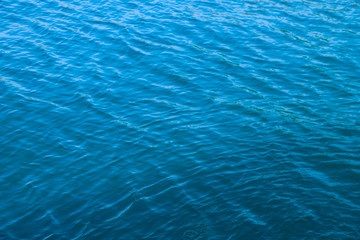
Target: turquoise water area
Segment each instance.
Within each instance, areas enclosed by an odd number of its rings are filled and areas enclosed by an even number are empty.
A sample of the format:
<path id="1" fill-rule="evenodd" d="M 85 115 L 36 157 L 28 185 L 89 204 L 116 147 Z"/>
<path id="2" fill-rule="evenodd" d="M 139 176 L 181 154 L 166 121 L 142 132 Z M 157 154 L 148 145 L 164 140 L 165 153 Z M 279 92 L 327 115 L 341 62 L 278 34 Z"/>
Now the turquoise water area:
<path id="1" fill-rule="evenodd" d="M 293 0 L 212 0 L 143 0 L 1 0 L 0 8 L 0 239 L 193 239 L 274 240 L 309 239 L 340 240 L 360 239 L 360 2 L 353 0 Z"/>

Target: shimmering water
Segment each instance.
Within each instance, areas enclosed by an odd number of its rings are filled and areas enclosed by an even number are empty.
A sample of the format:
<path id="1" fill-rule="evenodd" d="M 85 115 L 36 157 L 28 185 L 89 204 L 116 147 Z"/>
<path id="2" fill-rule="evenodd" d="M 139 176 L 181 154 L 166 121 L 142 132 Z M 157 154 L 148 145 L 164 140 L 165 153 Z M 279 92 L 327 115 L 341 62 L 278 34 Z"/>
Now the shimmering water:
<path id="1" fill-rule="evenodd" d="M 285 239 L 360 239 L 360 2 L 353 0 L 310 0 L 306 1 L 272 0 L 163 1 L 69 0 L 1 0 L 0 5 L 0 209 L 0 239 Z"/>

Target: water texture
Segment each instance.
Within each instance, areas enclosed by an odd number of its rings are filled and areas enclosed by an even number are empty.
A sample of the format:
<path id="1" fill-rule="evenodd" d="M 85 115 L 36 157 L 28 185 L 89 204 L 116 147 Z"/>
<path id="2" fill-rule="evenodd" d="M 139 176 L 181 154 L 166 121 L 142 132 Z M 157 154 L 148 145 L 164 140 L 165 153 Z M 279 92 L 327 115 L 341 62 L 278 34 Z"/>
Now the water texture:
<path id="1" fill-rule="evenodd" d="M 256 0 L 246 1 L 224 0 L 211 1 L 139 0 L 1 0 L 0 6 L 0 239 L 243 239 L 247 240 L 302 239 L 360 239 L 360 2 L 353 0 Z"/>

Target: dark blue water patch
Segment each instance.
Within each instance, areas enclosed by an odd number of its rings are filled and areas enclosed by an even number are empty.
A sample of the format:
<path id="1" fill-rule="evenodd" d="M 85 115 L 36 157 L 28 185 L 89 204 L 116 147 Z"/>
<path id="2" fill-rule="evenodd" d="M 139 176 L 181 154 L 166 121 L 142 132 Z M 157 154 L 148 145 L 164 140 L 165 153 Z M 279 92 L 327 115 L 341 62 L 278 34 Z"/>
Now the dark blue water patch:
<path id="1" fill-rule="evenodd" d="M 238 2 L 229 0 L 207 1 L 99 1 L 53 0 L 41 1 L 5 0 L 0 5 L 0 125 L 0 239 L 336 239 L 360 239 L 360 192 L 358 186 L 360 179 L 360 79 L 359 4 L 355 1 L 279 1 L 275 0 Z"/>

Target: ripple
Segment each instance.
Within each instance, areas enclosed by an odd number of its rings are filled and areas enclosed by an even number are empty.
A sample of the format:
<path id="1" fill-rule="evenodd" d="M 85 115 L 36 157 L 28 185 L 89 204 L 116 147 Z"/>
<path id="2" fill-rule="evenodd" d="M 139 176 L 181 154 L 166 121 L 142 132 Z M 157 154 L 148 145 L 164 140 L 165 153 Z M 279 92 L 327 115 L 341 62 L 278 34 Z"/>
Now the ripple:
<path id="1" fill-rule="evenodd" d="M 352 239 L 360 236 L 356 215 L 360 215 L 359 168 L 359 64 L 358 44 L 359 30 L 357 18 L 360 5 L 354 1 L 278 1 L 272 0 L 237 2 L 230 0 L 206 1 L 109 1 L 47 0 L 42 2 L 4 0 L 0 11 L 3 24 L 0 28 L 0 142 L 0 196 L 0 211 L 4 214 L 0 221 L 0 238 L 9 239 L 304 239 L 311 237 L 322 239 Z"/>

